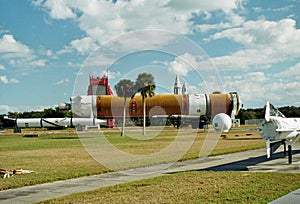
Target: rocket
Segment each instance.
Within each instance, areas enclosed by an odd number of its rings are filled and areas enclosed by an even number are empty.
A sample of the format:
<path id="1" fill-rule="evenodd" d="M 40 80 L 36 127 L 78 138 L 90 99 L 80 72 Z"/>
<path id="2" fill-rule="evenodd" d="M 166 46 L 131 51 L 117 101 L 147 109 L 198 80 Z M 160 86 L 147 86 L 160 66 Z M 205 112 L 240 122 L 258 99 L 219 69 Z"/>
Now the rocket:
<path id="1" fill-rule="evenodd" d="M 84 127 L 91 126 L 98 126 L 98 128 L 102 125 L 106 123 L 106 120 L 104 120 L 93 118 L 19 118 L 15 119 L 7 118 L 5 120 L 7 124 L 6 123 L 6 128 L 10 127 L 14 127 L 18 129 L 23 128 L 58 128 L 75 127 L 82 126 L 80 127 L 86 126 Z"/>
<path id="2" fill-rule="evenodd" d="M 230 118 L 235 118 L 242 106 L 242 103 L 237 92 L 205 94 L 188 94 L 185 82 L 182 87 L 178 75 L 176 75 L 174 86 L 174 94 L 156 94 L 151 97 L 147 97 L 145 101 L 146 105 L 146 116 L 150 117 L 161 116 L 173 116 L 175 115 L 184 118 L 199 120 L 200 116 L 208 116 L 213 117 L 220 113 L 224 113 L 217 121 L 215 125 L 218 126 L 217 130 L 221 130 L 224 125 L 222 121 L 231 120 Z M 117 117 L 122 117 L 123 115 L 124 98 L 111 95 L 88 95 L 86 96 L 79 96 L 71 97 L 71 102 L 72 112 L 74 117 L 95 118 L 107 119 Z M 125 105 L 127 117 L 143 117 L 143 110 L 142 97 L 139 95 L 135 95 L 134 97 L 126 99 L 126 103 Z M 229 118 L 224 118 L 225 113 Z"/>
<path id="3" fill-rule="evenodd" d="M 233 118 L 237 115 L 242 105 L 242 103 L 237 92 L 228 92 L 230 93 L 196 94 L 182 94 L 178 95 L 168 94 L 155 94 L 154 96 L 146 98 L 146 116 L 150 117 L 158 115 L 164 115 L 168 116 L 173 115 L 191 116 L 192 117 L 209 116 L 213 117 L 220 113 L 224 113 Z M 102 119 L 116 117 L 123 117 L 123 111 L 124 99 L 125 98 L 111 95 L 104 95 L 100 96 L 92 95 L 83 96 L 71 97 L 71 102 L 72 112 L 74 117 L 85 117 L 83 118 L 93 117 Z M 142 98 L 139 94 L 134 97 L 126 99 L 126 115 L 130 117 L 143 117 L 143 109 Z"/>
<path id="4" fill-rule="evenodd" d="M 265 113 L 265 118 L 264 122 L 260 125 L 260 131 L 261 137 L 266 140 L 267 158 L 269 159 L 279 146 L 284 145 L 284 156 L 286 153 L 286 145 L 288 145 L 288 163 L 291 164 L 292 162 L 292 145 L 297 142 L 300 137 L 300 118 L 287 118 L 276 108 L 271 104 L 267 102 Z"/>

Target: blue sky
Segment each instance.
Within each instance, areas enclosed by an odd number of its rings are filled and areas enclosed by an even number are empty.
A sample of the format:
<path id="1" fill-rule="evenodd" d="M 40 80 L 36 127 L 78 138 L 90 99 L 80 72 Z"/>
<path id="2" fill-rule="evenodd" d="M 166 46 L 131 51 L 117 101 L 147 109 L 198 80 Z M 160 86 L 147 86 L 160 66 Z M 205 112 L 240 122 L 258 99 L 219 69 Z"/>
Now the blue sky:
<path id="1" fill-rule="evenodd" d="M 263 107 L 268 100 L 276 106 L 294 105 L 300 107 L 300 21 L 299 16 L 300 0 L 267 1 L 263 0 L 213 0 L 209 1 L 179 0 L 125 0 L 121 1 L 73 0 L 0 0 L 0 113 L 37 110 L 55 106 L 61 102 L 68 102 L 71 95 L 86 94 L 89 75 L 100 76 L 108 69 L 111 87 L 121 79 L 128 78 L 134 80 L 140 72 L 149 72 L 154 75 L 160 92 L 171 92 L 176 73 L 187 84 L 190 93 L 206 93 L 219 90 L 224 92 L 237 91 L 242 99 L 245 108 Z"/>

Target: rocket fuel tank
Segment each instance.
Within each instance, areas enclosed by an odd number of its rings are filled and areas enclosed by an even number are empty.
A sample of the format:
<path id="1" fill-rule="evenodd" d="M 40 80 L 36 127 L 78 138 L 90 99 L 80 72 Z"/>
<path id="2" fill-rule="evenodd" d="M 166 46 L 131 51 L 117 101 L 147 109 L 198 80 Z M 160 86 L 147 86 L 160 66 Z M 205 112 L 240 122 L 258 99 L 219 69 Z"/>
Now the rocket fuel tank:
<path id="1" fill-rule="evenodd" d="M 154 96 L 145 98 L 146 106 L 146 116 L 163 115 L 183 115 L 200 116 L 202 115 L 213 116 L 219 113 L 225 113 L 229 115 L 236 115 L 241 107 L 241 103 L 238 94 L 235 92 L 231 92 L 227 94 L 187 94 L 183 95 L 161 94 L 155 94 Z M 107 95 L 101 96 L 80 96 L 79 101 L 77 96 L 72 105 L 72 111 L 75 116 L 91 117 L 91 113 L 97 118 L 104 118 L 119 117 L 123 116 L 123 112 L 124 98 L 122 97 Z M 142 96 L 138 95 L 132 98 L 126 98 L 125 104 L 126 108 L 126 116 L 136 117 L 143 116 L 143 105 Z M 71 102 L 73 101 L 71 97 Z"/>

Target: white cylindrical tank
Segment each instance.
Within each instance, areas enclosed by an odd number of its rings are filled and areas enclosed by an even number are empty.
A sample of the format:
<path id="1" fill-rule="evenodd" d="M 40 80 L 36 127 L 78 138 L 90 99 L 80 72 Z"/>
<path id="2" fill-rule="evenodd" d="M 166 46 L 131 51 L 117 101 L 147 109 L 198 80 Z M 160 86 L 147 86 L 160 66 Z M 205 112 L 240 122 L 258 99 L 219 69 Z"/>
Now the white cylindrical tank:
<path id="1" fill-rule="evenodd" d="M 17 120 L 16 118 L 16 123 L 17 127 L 22 128 L 27 128 L 36 127 L 40 127 L 38 128 L 42 127 L 41 120 L 41 118 L 18 118 Z"/>

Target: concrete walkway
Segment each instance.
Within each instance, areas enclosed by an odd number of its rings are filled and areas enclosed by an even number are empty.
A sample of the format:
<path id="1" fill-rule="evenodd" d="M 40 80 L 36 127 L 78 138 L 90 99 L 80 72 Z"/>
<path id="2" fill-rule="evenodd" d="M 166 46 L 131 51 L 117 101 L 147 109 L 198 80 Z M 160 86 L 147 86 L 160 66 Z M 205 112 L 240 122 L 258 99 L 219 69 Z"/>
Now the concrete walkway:
<path id="1" fill-rule="evenodd" d="M 224 171 L 263 171 L 261 172 L 271 171 L 300 173 L 300 145 L 296 145 L 293 152 L 293 164 L 289 165 L 288 164 L 287 158 L 282 158 L 282 152 L 273 155 L 273 159 L 268 161 L 266 160 L 265 149 L 255 150 L 237 153 L 218 156 L 202 159 L 198 159 L 175 163 L 167 169 L 162 171 L 161 170 L 166 168 L 170 165 L 166 164 L 158 165 L 144 168 L 140 168 L 117 172 L 98 175 L 43 184 L 2 191 L 0 191 L 0 204 L 6 204 L 30 203 L 63 196 L 75 193 L 88 191 L 124 183 L 163 175 L 169 173 L 173 173 L 185 171 L 191 171 L 195 170 L 199 171 L 203 170 Z M 300 189 L 272 202 L 272 204 L 283 203 L 300 203 Z"/>

